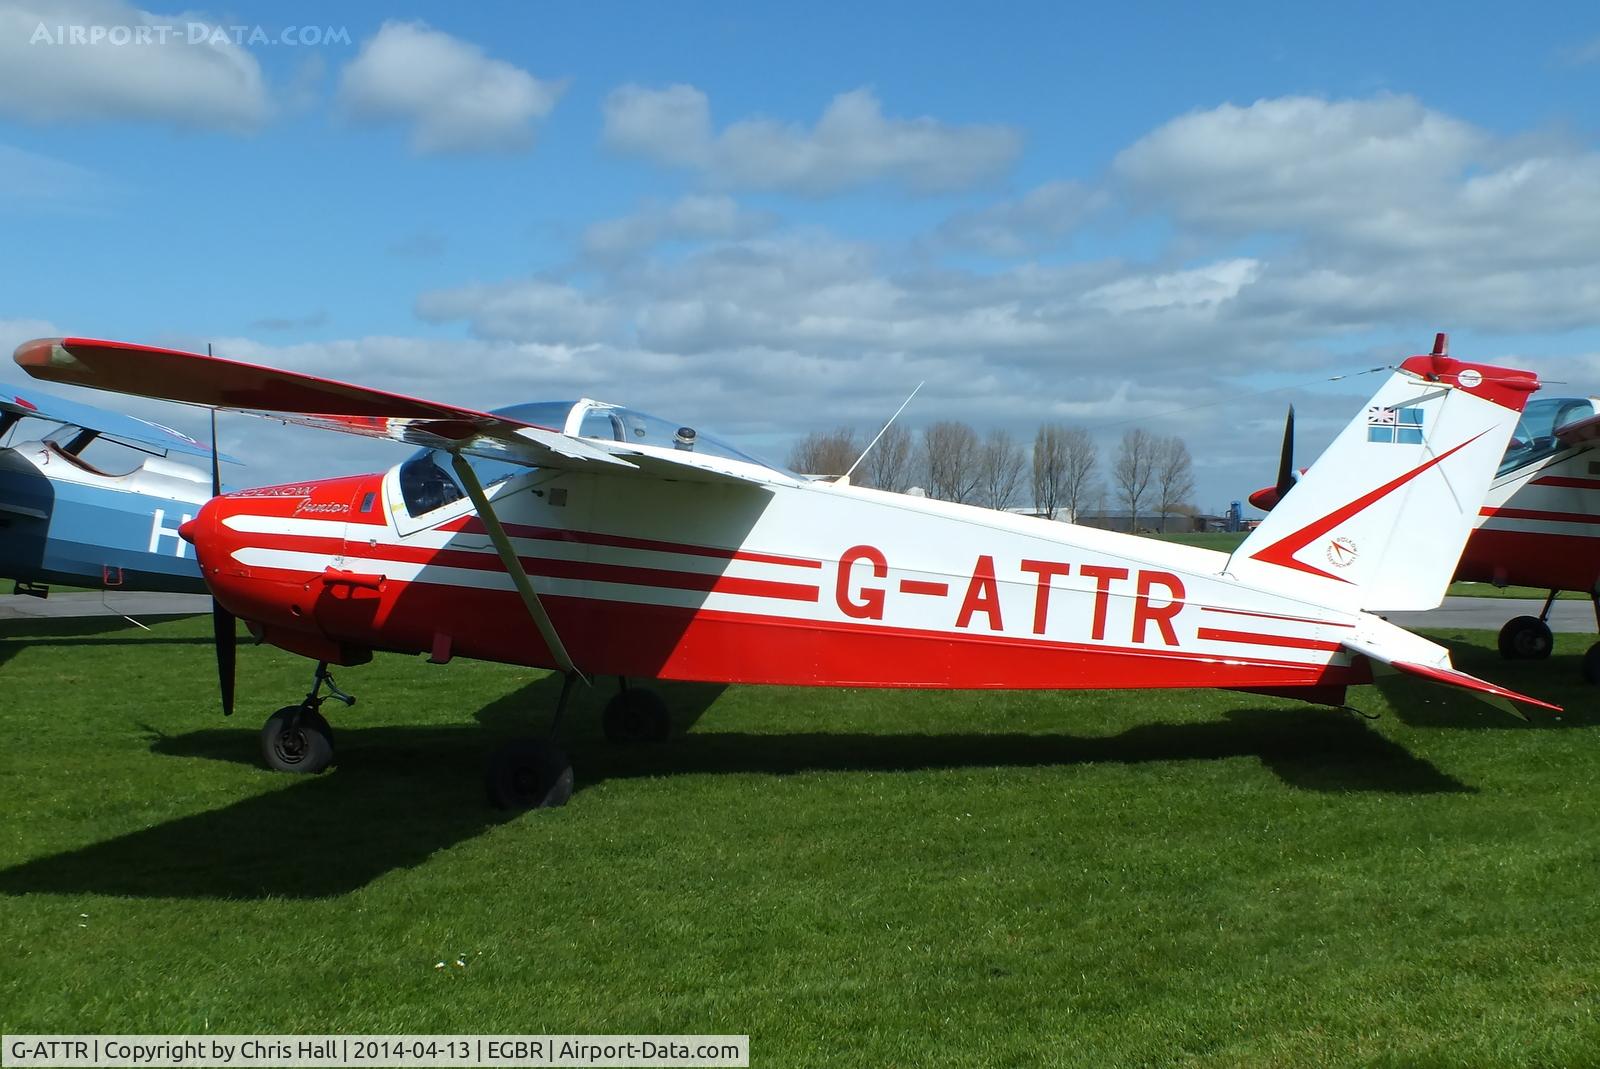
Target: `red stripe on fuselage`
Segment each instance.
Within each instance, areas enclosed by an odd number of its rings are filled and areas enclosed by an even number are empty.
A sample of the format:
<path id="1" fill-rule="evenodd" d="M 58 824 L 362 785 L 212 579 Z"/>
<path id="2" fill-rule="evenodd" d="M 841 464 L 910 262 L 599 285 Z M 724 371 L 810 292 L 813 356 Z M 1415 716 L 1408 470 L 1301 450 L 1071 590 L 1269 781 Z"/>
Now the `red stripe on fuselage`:
<path id="1" fill-rule="evenodd" d="M 1342 648 L 1340 643 L 1294 636 L 1280 635 L 1207 628 L 1199 628 L 1197 634 L 1198 639 L 1209 641 L 1233 642 L 1253 645 L 1314 650 L 1335 651 Z"/>
<path id="2" fill-rule="evenodd" d="M 732 594 L 814 603 L 820 599 L 819 586 L 706 573 L 684 572 L 648 567 L 519 556 L 525 570 L 532 576 Z M 490 552 L 381 543 L 377 545 L 349 544 L 336 537 L 284 534 L 252 534 L 249 548 L 353 556 L 379 564 L 384 561 L 505 573 L 499 555 Z"/>
<path id="3" fill-rule="evenodd" d="M 1352 628 L 1355 624 L 1334 622 L 1319 619 L 1255 611 L 1208 606 L 1199 606 L 1205 611 L 1227 614 L 1321 625 L 1326 626 Z"/>
<path id="4" fill-rule="evenodd" d="M 1584 513 L 1559 512 L 1521 508 L 1485 507 L 1480 510 L 1480 516 L 1502 519 L 1516 519 L 1587 524 L 1600 524 L 1600 515 Z"/>
<path id="5" fill-rule="evenodd" d="M 1541 485 L 1583 489 L 1600 490 L 1600 479 L 1594 479 L 1566 476 L 1546 475 L 1531 480 L 1532 485 Z"/>
<path id="6" fill-rule="evenodd" d="M 569 542 L 573 543 L 684 554 L 717 559 L 746 561 L 816 569 L 821 568 L 822 561 L 748 550 L 733 550 L 688 543 L 681 543 L 561 528 L 551 528 L 511 523 L 503 525 L 509 535 L 537 540 Z M 486 534 L 486 529 L 477 517 L 469 515 L 458 518 L 434 529 L 450 532 Z"/>

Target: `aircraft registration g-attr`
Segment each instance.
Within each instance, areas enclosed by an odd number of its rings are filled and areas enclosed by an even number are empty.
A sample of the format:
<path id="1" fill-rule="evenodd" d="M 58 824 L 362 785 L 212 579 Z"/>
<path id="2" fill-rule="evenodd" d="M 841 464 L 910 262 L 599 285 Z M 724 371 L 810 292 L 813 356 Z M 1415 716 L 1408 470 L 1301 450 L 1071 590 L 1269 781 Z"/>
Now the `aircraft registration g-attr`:
<path id="1" fill-rule="evenodd" d="M 36 378 L 241 411 L 410 444 L 419 451 L 387 472 L 234 492 L 211 500 L 185 528 L 217 605 L 225 707 L 231 707 L 232 613 L 262 640 L 317 661 L 317 683 L 305 701 L 275 713 L 263 730 L 263 751 L 273 767 L 317 771 L 331 760 L 331 734 L 319 710 L 327 666 L 363 663 L 375 649 L 483 659 L 562 670 L 566 683 L 603 676 L 819 686 L 1030 689 L 1223 687 L 1342 705 L 1346 687 L 1370 681 L 1373 662 L 1472 691 L 1509 710 L 1509 699 L 1555 708 L 1455 670 L 1445 649 L 1373 614 L 1439 604 L 1512 431 L 1538 380 L 1533 374 L 1430 354 L 1405 359 L 1270 517 L 1230 554 L 833 482 L 803 479 L 694 428 L 595 400 L 526 404 L 486 413 L 225 359 L 121 343 L 68 338 L 26 342 L 14 359 Z M 504 746 L 490 761 L 489 794 L 502 807 L 560 805 L 571 795 L 573 770 L 552 738 Z M 648 691 L 624 685 L 605 712 L 611 739 L 665 738 L 667 709 Z"/>

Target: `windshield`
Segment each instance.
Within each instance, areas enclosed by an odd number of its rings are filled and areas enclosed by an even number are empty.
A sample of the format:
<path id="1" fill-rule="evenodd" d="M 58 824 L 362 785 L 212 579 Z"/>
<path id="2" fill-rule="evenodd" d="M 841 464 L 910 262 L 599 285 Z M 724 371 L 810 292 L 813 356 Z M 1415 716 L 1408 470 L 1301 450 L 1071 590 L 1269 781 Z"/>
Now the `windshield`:
<path id="1" fill-rule="evenodd" d="M 520 404 L 492 410 L 491 414 L 563 433 L 575 433 L 580 437 L 690 452 L 749 463 L 785 473 L 786 469 L 737 447 L 713 433 L 623 407 L 584 399 L 576 401 L 551 401 Z M 452 471 L 448 451 L 422 448 L 399 467 L 399 486 L 407 512 L 415 518 L 466 497 Z M 532 466 L 468 455 L 468 461 L 486 488 L 520 473 L 534 470 Z"/>
<path id="2" fill-rule="evenodd" d="M 586 399 L 573 402 L 542 402 L 511 406 L 495 410 L 493 414 L 589 438 L 685 451 L 749 463 L 783 472 L 782 467 L 736 446 L 713 432 L 628 408 Z"/>
<path id="3" fill-rule="evenodd" d="M 1497 474 L 1502 475 L 1552 455 L 1564 448 L 1554 433 L 1564 426 L 1593 416 L 1595 412 L 1593 404 L 1588 398 L 1546 398 L 1533 401 L 1526 406 L 1508 445 Z"/>

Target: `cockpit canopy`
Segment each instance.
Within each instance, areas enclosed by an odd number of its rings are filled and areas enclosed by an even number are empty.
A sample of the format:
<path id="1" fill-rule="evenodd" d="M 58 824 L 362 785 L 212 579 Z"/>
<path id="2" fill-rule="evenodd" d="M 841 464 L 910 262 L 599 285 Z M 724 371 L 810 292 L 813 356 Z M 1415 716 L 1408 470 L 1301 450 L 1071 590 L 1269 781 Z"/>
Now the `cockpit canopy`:
<path id="1" fill-rule="evenodd" d="M 1594 402 L 1587 398 L 1542 398 L 1528 403 L 1514 431 L 1497 473 L 1503 475 L 1555 454 L 1564 448 L 1555 433 L 1565 426 L 1590 418 L 1596 414 Z"/>
<path id="2" fill-rule="evenodd" d="M 492 414 L 574 436 L 667 450 L 678 450 L 748 463 L 782 472 L 783 468 L 742 450 L 714 434 L 631 409 L 585 398 L 574 401 L 532 402 L 492 410 Z M 450 471 L 449 457 L 442 450 L 422 449 L 401 465 L 399 476 L 400 489 L 409 515 L 418 516 L 460 499 L 466 495 Z M 485 488 L 529 470 L 528 466 L 479 457 L 467 457 Z"/>

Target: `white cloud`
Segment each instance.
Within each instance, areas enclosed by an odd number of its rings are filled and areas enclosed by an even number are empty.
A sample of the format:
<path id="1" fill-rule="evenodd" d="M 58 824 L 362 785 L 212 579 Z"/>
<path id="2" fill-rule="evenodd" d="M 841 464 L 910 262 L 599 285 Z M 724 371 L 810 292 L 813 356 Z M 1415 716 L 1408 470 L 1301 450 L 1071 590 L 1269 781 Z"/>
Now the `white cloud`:
<path id="1" fill-rule="evenodd" d="M 1256 279 L 1256 262 L 1234 258 L 1171 272 L 1142 272 L 1111 261 L 1044 268 L 1033 264 L 988 274 L 960 271 L 896 271 L 877 248 L 813 231 L 716 242 L 670 257 L 645 255 L 613 263 L 589 291 L 538 277 L 424 293 L 417 301 L 418 314 L 432 321 L 463 321 L 481 338 L 517 344 L 630 346 L 727 372 L 732 354 L 767 353 L 803 378 L 817 374 L 822 360 L 842 387 L 865 365 L 917 365 L 919 376 L 947 383 L 952 396 L 967 396 L 984 383 L 1015 399 L 1050 396 L 1060 375 L 1102 374 L 1109 358 L 1146 360 L 1144 370 L 1178 371 L 1190 360 L 1193 345 L 1215 349 L 1207 373 L 1249 369 L 1251 359 L 1269 350 L 1292 362 L 1279 331 L 1262 334 L 1232 321 L 1232 310 Z M 802 394 L 828 388 L 813 380 L 799 384 Z"/>
<path id="2" fill-rule="evenodd" d="M 524 341 L 587 344 L 600 340 L 610 333 L 613 316 L 603 301 L 597 300 L 572 286 L 535 279 L 493 284 L 476 284 L 425 293 L 416 300 L 416 313 L 424 319 L 437 322 L 466 319 L 478 337 Z"/>
<path id="3" fill-rule="evenodd" d="M 1162 125 L 1116 156 L 1112 178 L 1138 207 L 1173 220 L 1194 249 L 1272 237 L 1274 242 L 1238 312 L 1290 324 L 1302 332 L 1367 330 L 1423 322 L 1508 332 L 1600 325 L 1600 267 L 1592 251 L 1600 245 L 1600 152 L 1543 138 L 1495 136 L 1407 97 L 1381 96 L 1363 100 L 1327 101 L 1296 96 L 1192 113 Z"/>
<path id="4" fill-rule="evenodd" d="M 1000 257 L 1019 257 L 1057 245 L 1104 205 L 1106 198 L 1104 192 L 1073 181 L 1058 180 L 1042 184 L 1018 198 L 999 202 L 979 210 L 956 213 L 940 226 L 937 237 L 950 246 L 972 249 Z"/>
<path id="5" fill-rule="evenodd" d="M 622 152 L 638 155 L 664 165 L 683 167 L 702 167 L 707 165 L 712 139 L 709 103 L 705 93 L 692 86 L 679 84 L 658 90 L 628 84 L 613 90 L 603 102 L 604 140 L 611 147 Z"/>
<path id="6" fill-rule="evenodd" d="M 1410 97 L 1383 96 L 1367 100 L 1330 102 L 1305 96 L 1263 100 L 1246 107 L 1226 105 L 1171 120 L 1117 155 L 1112 171 L 1136 199 L 1168 211 L 1185 224 L 1228 230 L 1260 231 L 1344 221 L 1372 211 L 1375 205 L 1415 201 L 1435 194 L 1487 145 L 1486 136 L 1468 124 L 1427 109 Z"/>
<path id="7" fill-rule="evenodd" d="M 714 133 L 707 96 L 694 86 L 678 85 L 656 90 L 629 84 L 610 93 L 604 104 L 604 140 L 610 148 L 664 165 L 698 171 L 713 185 L 725 188 L 775 190 L 817 197 L 876 182 L 887 182 L 923 194 L 972 188 L 1006 171 L 1021 150 L 1021 135 L 1013 128 L 995 125 L 950 125 L 929 117 L 906 119 L 884 117 L 878 97 L 866 87 L 835 96 L 812 128 L 761 118 L 742 120 Z"/>
<path id="8" fill-rule="evenodd" d="M 725 195 L 687 195 L 671 203 L 647 202 L 635 214 L 594 223 L 583 232 L 580 244 L 584 255 L 599 260 L 610 261 L 628 257 L 666 241 L 743 238 L 771 229 L 776 220 L 770 214 L 743 209 L 734 199 Z"/>
<path id="9" fill-rule="evenodd" d="M 537 79 L 528 72 L 503 61 L 489 58 L 481 48 L 416 22 L 388 21 L 362 45 L 358 55 L 343 69 L 337 96 L 344 113 L 358 121 L 399 121 L 411 123 L 412 150 L 422 154 L 491 151 L 525 151 L 533 145 L 535 125 L 552 111 L 565 86 Z"/>
<path id="10" fill-rule="evenodd" d="M 0 4 L 0 113 L 31 122 L 141 120 L 168 123 L 181 127 L 250 131 L 264 122 L 272 110 L 259 65 L 249 51 L 219 36 L 191 43 L 186 26 L 197 16 L 153 14 L 119 0 L 7 0 Z M 75 44 L 70 36 L 75 27 L 84 31 L 84 42 Z M 104 38 L 89 37 L 92 29 L 106 30 Z"/>
<path id="11" fill-rule="evenodd" d="M 1115 313 L 1122 313 L 1176 307 L 1215 306 L 1237 297 L 1243 288 L 1258 279 L 1261 269 L 1260 261 L 1241 258 L 1216 262 L 1197 268 L 1157 274 L 1133 275 L 1088 291 L 1083 297 L 1085 303 L 1102 307 Z"/>

